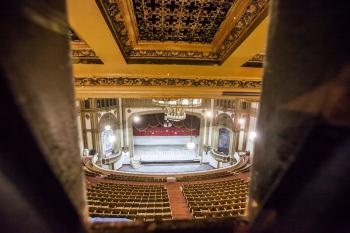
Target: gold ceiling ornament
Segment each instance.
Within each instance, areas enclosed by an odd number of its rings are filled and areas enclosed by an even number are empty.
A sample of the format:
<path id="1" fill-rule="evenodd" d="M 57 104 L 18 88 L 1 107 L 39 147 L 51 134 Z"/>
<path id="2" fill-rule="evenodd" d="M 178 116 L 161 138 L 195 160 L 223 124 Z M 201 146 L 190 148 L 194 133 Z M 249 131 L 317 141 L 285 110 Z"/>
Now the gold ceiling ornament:
<path id="1" fill-rule="evenodd" d="M 71 48 L 72 63 L 75 64 L 103 64 L 102 60 L 98 57 L 93 49 L 83 40 L 78 36 L 74 30 L 70 28 L 68 31 L 68 36 L 70 40 L 72 50 Z"/>
<path id="2" fill-rule="evenodd" d="M 216 79 L 212 79 L 184 78 L 164 78 L 142 77 L 132 77 L 110 76 L 102 76 L 98 77 L 74 77 L 74 85 L 77 87 L 82 87 L 86 86 L 95 87 L 101 87 L 106 86 L 115 87 L 130 86 L 134 87 L 138 86 L 147 87 L 187 87 L 210 88 L 230 88 L 249 89 L 253 89 L 260 90 L 262 87 L 262 80 L 245 80 L 223 79 L 218 78 Z"/>
<path id="3" fill-rule="evenodd" d="M 216 64 L 222 64 L 226 59 L 266 16 L 269 0 L 220 0 L 216 1 L 208 0 L 198 1 L 192 0 L 97 0 L 96 1 L 127 63 L 148 63 L 201 64 L 205 65 Z"/>
<path id="4" fill-rule="evenodd" d="M 161 107 L 165 110 L 165 115 L 167 120 L 172 121 L 176 121 L 174 122 L 185 120 L 186 118 L 186 110 L 191 107 L 200 107 L 202 103 L 202 99 L 189 99 L 185 98 L 177 99 L 171 99 L 165 98 L 167 99 L 153 99 L 152 102 Z"/>
<path id="5" fill-rule="evenodd" d="M 241 66 L 243 67 L 260 68 L 264 67 L 263 66 L 264 61 L 265 59 L 265 55 L 266 57 L 265 53 L 259 53 L 255 55 Z"/>

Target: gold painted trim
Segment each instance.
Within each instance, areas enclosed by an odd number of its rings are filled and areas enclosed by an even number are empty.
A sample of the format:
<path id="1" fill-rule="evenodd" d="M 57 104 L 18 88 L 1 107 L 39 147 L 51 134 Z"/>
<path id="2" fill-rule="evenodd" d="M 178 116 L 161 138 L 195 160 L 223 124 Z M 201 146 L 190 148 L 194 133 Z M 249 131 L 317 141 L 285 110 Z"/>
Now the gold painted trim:
<path id="1" fill-rule="evenodd" d="M 211 44 L 179 42 L 138 41 L 136 20 L 133 12 L 132 0 L 115 0 L 116 5 L 113 5 L 113 10 L 110 10 L 112 3 L 105 0 L 96 0 L 99 7 L 127 63 L 142 63 L 175 64 L 193 64 L 210 65 L 217 64 L 221 65 L 267 15 L 268 4 L 269 0 L 237 0 L 230 9 L 225 20 L 221 24 L 218 31 L 217 31 Z"/>

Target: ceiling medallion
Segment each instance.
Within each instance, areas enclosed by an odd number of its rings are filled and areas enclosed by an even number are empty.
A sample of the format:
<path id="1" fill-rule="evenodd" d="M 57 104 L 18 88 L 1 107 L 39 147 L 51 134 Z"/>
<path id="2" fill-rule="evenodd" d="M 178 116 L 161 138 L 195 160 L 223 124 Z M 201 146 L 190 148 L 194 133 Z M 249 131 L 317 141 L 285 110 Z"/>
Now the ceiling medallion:
<path id="1" fill-rule="evenodd" d="M 268 0 L 232 0 L 218 1 L 206 0 L 200 1 L 190 0 L 186 1 L 164 0 L 96 0 L 105 19 L 127 63 L 159 63 L 190 64 L 222 64 L 225 60 L 267 15 Z"/>
<path id="2" fill-rule="evenodd" d="M 185 120 L 186 118 L 186 110 L 189 108 L 197 107 L 201 106 L 203 100 L 199 99 L 153 99 L 152 102 L 161 107 L 165 110 L 165 115 L 167 120 L 172 121 L 178 121 Z"/>

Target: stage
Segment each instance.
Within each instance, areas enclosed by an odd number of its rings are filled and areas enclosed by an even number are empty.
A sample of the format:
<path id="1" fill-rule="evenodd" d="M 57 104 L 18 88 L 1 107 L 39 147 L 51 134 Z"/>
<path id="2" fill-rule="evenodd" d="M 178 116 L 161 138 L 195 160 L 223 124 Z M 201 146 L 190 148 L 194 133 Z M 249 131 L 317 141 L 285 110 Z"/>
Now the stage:
<path id="1" fill-rule="evenodd" d="M 193 163 L 175 163 L 173 164 L 164 164 L 150 165 L 152 164 L 143 165 L 142 167 L 134 169 L 132 166 L 128 165 L 123 165 L 118 171 L 132 172 L 149 173 L 181 173 L 188 172 L 205 171 L 214 169 L 213 167 L 206 163 L 205 164 Z"/>
<path id="2" fill-rule="evenodd" d="M 134 145 L 134 159 L 141 161 L 141 164 L 154 164 L 175 163 L 190 163 L 199 162 L 197 155 L 196 149 L 189 149 L 184 145 Z"/>

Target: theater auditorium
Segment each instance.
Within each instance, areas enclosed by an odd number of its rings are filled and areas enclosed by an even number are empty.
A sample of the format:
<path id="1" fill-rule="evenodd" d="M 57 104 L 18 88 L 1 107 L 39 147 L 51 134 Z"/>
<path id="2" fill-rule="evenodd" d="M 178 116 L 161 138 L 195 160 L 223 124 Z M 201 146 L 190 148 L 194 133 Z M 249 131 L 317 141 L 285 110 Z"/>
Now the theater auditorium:
<path id="1" fill-rule="evenodd" d="M 0 232 L 13 233 L 193 233 L 268 233 L 349 232 L 348 191 L 350 140 L 350 62 L 349 3 L 345 1 L 276 0 L 18 0 L 1 2 L 0 102 Z"/>

